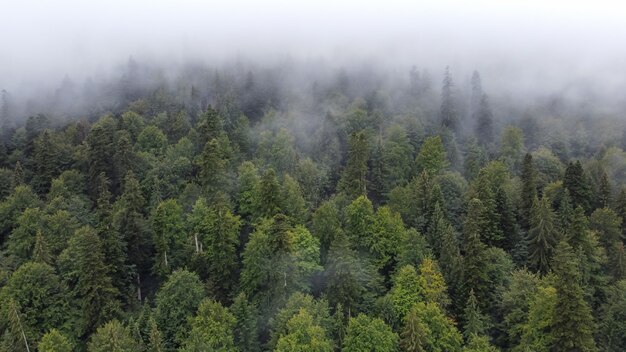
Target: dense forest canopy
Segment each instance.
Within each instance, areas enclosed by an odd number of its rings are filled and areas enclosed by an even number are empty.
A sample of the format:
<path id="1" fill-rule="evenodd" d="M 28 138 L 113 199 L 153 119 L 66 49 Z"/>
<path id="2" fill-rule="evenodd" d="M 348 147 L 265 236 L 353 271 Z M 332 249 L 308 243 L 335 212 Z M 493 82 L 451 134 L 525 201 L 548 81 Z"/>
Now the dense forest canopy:
<path id="1" fill-rule="evenodd" d="M 178 11 L 162 4 L 115 6 L 59 6 L 31 12 L 27 4 L 0 8 L 0 32 L 7 33 L 0 57 L 0 352 L 125 352 L 224 351 L 365 352 L 626 351 L 626 106 L 625 51 L 614 38 L 626 37 L 622 18 L 600 6 L 564 6 L 557 14 L 538 15 L 530 5 L 505 5 L 496 16 L 485 6 L 402 8 L 391 0 L 385 6 L 358 4 L 333 13 L 323 6 L 305 6 L 303 10 L 271 5 L 210 9 L 195 4 Z"/>
<path id="2" fill-rule="evenodd" d="M 195 65 L 168 81 L 157 71 L 130 58 L 122 75 L 93 91 L 73 86 L 66 80 L 53 98 L 42 101 L 42 113 L 22 117 L 5 92 L 0 160 L 0 285 L 2 348 L 7 351 L 37 350 L 42 351 L 335 351 L 563 351 L 622 350 L 626 345 L 626 221 L 626 143 L 623 120 L 571 102 L 547 97 L 525 105 L 489 97 L 489 82 L 482 82 L 479 72 L 472 72 L 467 87 L 459 86 L 449 66 L 436 73 L 410 67 L 404 79 L 377 70 L 345 70 L 315 76 L 305 86 L 292 86 L 284 69 L 240 66 L 221 71 Z"/>

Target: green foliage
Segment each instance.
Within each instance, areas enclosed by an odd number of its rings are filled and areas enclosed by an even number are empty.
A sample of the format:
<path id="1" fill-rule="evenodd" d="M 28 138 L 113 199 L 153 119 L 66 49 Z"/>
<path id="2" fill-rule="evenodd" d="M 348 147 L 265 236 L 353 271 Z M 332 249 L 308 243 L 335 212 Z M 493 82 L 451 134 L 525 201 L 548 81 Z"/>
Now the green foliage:
<path id="1" fill-rule="evenodd" d="M 300 311 L 289 320 L 287 324 L 287 333 L 279 337 L 275 351 L 282 352 L 329 352 L 333 351 L 333 346 L 331 340 L 326 337 L 326 333 L 323 328 L 315 324 L 311 315 L 304 309 L 300 309 Z"/>
<path id="2" fill-rule="evenodd" d="M 547 273 L 550 267 L 550 261 L 556 244 L 557 234 L 554 222 L 554 215 L 548 199 L 544 196 L 540 202 L 535 198 L 531 212 L 531 216 L 530 229 L 528 235 L 528 242 L 529 260 L 532 267 L 537 271 L 544 274 Z"/>
<path id="3" fill-rule="evenodd" d="M 186 258 L 185 247 L 186 237 L 184 233 L 184 228 L 182 208 L 173 198 L 160 203 L 156 208 L 151 216 L 152 220 L 152 230 L 154 247 L 157 253 L 154 262 L 153 270 L 161 276 L 167 276 L 171 271 L 176 269 L 184 263 Z"/>
<path id="4" fill-rule="evenodd" d="M 365 351 L 393 352 L 398 350 L 398 335 L 392 331 L 390 327 L 384 323 L 381 319 L 375 318 L 371 318 L 364 314 L 360 314 L 349 320 L 347 331 L 343 344 L 342 351 L 350 352 Z"/>
<path id="5" fill-rule="evenodd" d="M 446 317 L 440 307 L 435 303 L 431 303 L 417 302 L 410 310 L 404 320 L 404 327 L 401 344 L 409 351 L 461 351 L 462 340 L 462 336 L 458 331 L 450 318 Z"/>
<path id="6" fill-rule="evenodd" d="M 88 352 L 132 352 L 136 351 L 136 342 L 131 338 L 129 329 L 121 324 L 118 320 L 112 320 L 99 328 L 91 338 L 87 348 Z"/>
<path id="7" fill-rule="evenodd" d="M 415 161 L 417 166 L 418 172 L 427 172 L 432 175 L 436 175 L 449 166 L 449 162 L 446 157 L 446 153 L 440 136 L 434 136 L 426 139 L 420 149 Z"/>
<path id="8" fill-rule="evenodd" d="M 72 294 L 74 303 L 79 309 L 79 319 L 77 324 L 78 334 L 83 336 L 93 332 L 96 328 L 112 318 L 117 317 L 120 312 L 120 303 L 117 298 L 119 293 L 112 283 L 109 270 L 104 261 L 104 254 L 101 241 L 93 228 L 83 227 L 76 231 L 69 241 L 68 246 L 61 254 L 59 258 L 60 271 Z"/>
<path id="9" fill-rule="evenodd" d="M 205 296 L 205 291 L 203 286 L 196 274 L 183 270 L 177 270 L 172 273 L 157 294 L 156 298 L 155 319 L 164 337 L 165 345 L 169 348 L 174 348 L 180 345 L 186 338 L 189 332 L 189 328 L 188 317 L 191 317 L 196 311 L 200 303 Z"/>
<path id="10" fill-rule="evenodd" d="M 556 246 L 554 261 L 554 270 L 556 277 L 555 285 L 557 297 L 552 326 L 553 344 L 551 349 L 559 351 L 569 351 L 573 350 L 590 351 L 597 350 L 593 337 L 595 330 L 595 325 L 591 314 L 591 310 L 583 296 L 583 291 L 579 284 L 580 274 L 573 251 L 570 245 L 562 241 Z"/>
<path id="11" fill-rule="evenodd" d="M 343 171 L 338 186 L 338 190 L 346 193 L 351 198 L 355 198 L 366 195 L 367 187 L 367 178 L 368 168 L 367 163 L 369 159 L 369 141 L 364 131 L 351 133 L 349 141 L 349 147 L 346 166 Z"/>
<path id="12" fill-rule="evenodd" d="M 183 342 L 182 347 L 179 351 L 190 352 L 213 351 L 227 352 L 236 351 L 233 338 L 233 330 L 236 320 L 230 311 L 219 303 L 210 299 L 206 299 L 200 303 L 196 316 L 190 319 L 190 325 L 191 329 L 187 337 Z"/>
<path id="13" fill-rule="evenodd" d="M 70 352 L 74 351 L 74 344 L 63 334 L 56 329 L 52 329 L 44 335 L 39 343 L 38 348 L 39 352 Z"/>
<path id="14" fill-rule="evenodd" d="M 20 328 L 23 329 L 31 344 L 39 340 L 43 334 L 53 328 L 71 329 L 73 321 L 71 320 L 73 313 L 68 302 L 68 291 L 50 265 L 43 263 L 28 262 L 20 266 L 10 277 L 0 292 L 0 327 L 7 316 L 11 315 L 9 302 L 12 301 L 19 310 L 20 318 Z"/>

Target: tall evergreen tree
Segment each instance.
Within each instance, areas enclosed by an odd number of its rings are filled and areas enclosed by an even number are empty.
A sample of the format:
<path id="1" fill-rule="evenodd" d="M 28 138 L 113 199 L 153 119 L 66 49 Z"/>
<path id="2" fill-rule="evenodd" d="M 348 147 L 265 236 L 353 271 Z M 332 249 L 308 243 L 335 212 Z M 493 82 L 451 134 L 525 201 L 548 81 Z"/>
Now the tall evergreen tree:
<path id="1" fill-rule="evenodd" d="M 78 324 L 79 335 L 85 337 L 94 332 L 97 327 L 120 314 L 120 302 L 116 299 L 119 293 L 112 283 L 108 268 L 105 263 L 102 243 L 95 230 L 87 226 L 77 230 L 70 240 L 67 247 L 61 254 L 59 260 L 62 273 L 72 292 L 76 303 L 80 310 L 80 320 Z"/>
<path id="2" fill-rule="evenodd" d="M 520 208 L 522 228 L 527 232 L 531 226 L 531 218 L 533 203 L 536 196 L 537 198 L 537 172 L 533 160 L 532 154 L 527 153 L 524 157 L 522 164 L 521 179 L 522 182 Z"/>
<path id="3" fill-rule="evenodd" d="M 532 210 L 528 240 L 529 262 L 533 269 L 543 274 L 547 273 L 550 267 L 550 263 L 556 242 L 557 235 L 554 220 L 554 215 L 549 201 L 547 197 L 543 197 L 540 202 L 535 198 Z"/>
<path id="4" fill-rule="evenodd" d="M 487 95 L 483 94 L 480 98 L 480 100 L 477 111 L 475 112 L 476 128 L 475 132 L 477 137 L 481 144 L 486 145 L 490 145 L 494 142 L 493 119 L 493 113 L 491 109 Z"/>
<path id="5" fill-rule="evenodd" d="M 346 165 L 343 171 L 338 184 L 338 191 L 344 191 L 350 198 L 355 198 L 361 195 L 367 195 L 367 189 L 368 162 L 369 158 L 369 142 L 367 136 L 364 131 L 351 133 L 349 140 L 349 145 Z"/>
<path id="6" fill-rule="evenodd" d="M 564 177 L 563 182 L 564 187 L 568 190 L 574 207 L 581 206 L 588 213 L 591 209 L 592 192 L 589 180 L 579 160 L 578 159 L 575 163 L 570 161 L 567 166 Z"/>
<path id="7" fill-rule="evenodd" d="M 453 92 L 454 85 L 448 65 L 445 69 L 441 92 L 441 104 L 440 111 L 441 125 L 448 128 L 454 132 L 456 132 L 460 126 L 458 114 Z"/>
<path id="8" fill-rule="evenodd" d="M 583 298 L 583 290 L 579 284 L 580 276 L 575 256 L 571 246 L 562 241 L 556 247 L 553 267 L 556 277 L 555 287 L 557 294 L 557 301 L 554 313 L 552 328 L 553 341 L 552 350 L 557 351 L 597 351 L 593 337 L 595 326 L 590 308 Z"/>

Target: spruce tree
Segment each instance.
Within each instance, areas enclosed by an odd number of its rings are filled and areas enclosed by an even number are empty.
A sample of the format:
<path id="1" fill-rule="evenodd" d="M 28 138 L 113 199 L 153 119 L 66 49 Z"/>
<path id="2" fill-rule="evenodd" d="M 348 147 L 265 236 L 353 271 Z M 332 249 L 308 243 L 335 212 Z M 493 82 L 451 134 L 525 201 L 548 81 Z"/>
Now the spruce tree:
<path id="1" fill-rule="evenodd" d="M 458 114 L 453 92 L 454 85 L 448 65 L 445 69 L 444 76 L 442 83 L 441 96 L 440 117 L 442 126 L 447 128 L 456 133 L 460 126 Z"/>
<path id="2" fill-rule="evenodd" d="M 535 198 L 531 214 L 530 229 L 528 235 L 528 240 L 529 262 L 533 269 L 543 274 L 547 273 L 550 267 L 550 261 L 555 247 L 557 234 L 554 222 L 554 215 L 549 201 L 547 197 L 543 197 L 540 202 Z"/>
<path id="3" fill-rule="evenodd" d="M 562 240 L 556 247 L 553 266 L 556 277 L 555 286 L 557 294 L 557 300 L 551 330 L 553 339 L 552 351 L 597 351 L 593 337 L 595 326 L 590 307 L 584 299 L 583 289 L 580 285 L 580 274 L 572 247 Z"/>
<path id="4" fill-rule="evenodd" d="M 521 179 L 522 183 L 520 208 L 522 228 L 527 232 L 531 226 L 531 218 L 533 203 L 536 196 L 537 198 L 537 186 L 536 184 L 537 172 L 534 165 L 532 154 L 528 153 L 524 156 L 522 164 Z"/>
<path id="5" fill-rule="evenodd" d="M 359 196 L 367 194 L 367 179 L 368 171 L 369 149 L 369 142 L 367 136 L 363 130 L 359 132 L 355 132 L 350 135 L 347 159 L 347 162 L 338 184 L 338 190 L 346 193 L 351 198 L 355 198 Z"/>

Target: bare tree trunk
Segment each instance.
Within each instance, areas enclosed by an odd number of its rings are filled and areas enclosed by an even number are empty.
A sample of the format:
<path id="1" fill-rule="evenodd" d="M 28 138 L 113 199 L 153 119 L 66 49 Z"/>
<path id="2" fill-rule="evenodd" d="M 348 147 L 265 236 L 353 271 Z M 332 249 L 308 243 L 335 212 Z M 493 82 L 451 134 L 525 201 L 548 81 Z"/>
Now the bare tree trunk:
<path id="1" fill-rule="evenodd" d="M 140 274 L 138 272 L 137 277 L 137 295 L 138 299 L 140 302 L 142 301 L 141 286 Z"/>
<path id="2" fill-rule="evenodd" d="M 199 251 L 199 247 L 198 242 L 197 234 L 198 233 L 194 234 L 194 238 L 195 242 L 196 253 L 200 252 Z"/>
<path id="3" fill-rule="evenodd" d="M 24 332 L 19 315 L 19 313 L 14 305 L 14 312 L 17 318 L 21 333 L 22 336 L 24 341 L 27 352 L 30 352 L 30 350 L 27 339 Z"/>
<path id="4" fill-rule="evenodd" d="M 167 250 L 166 252 L 165 250 L 164 255 L 165 266 L 168 267 Z"/>

